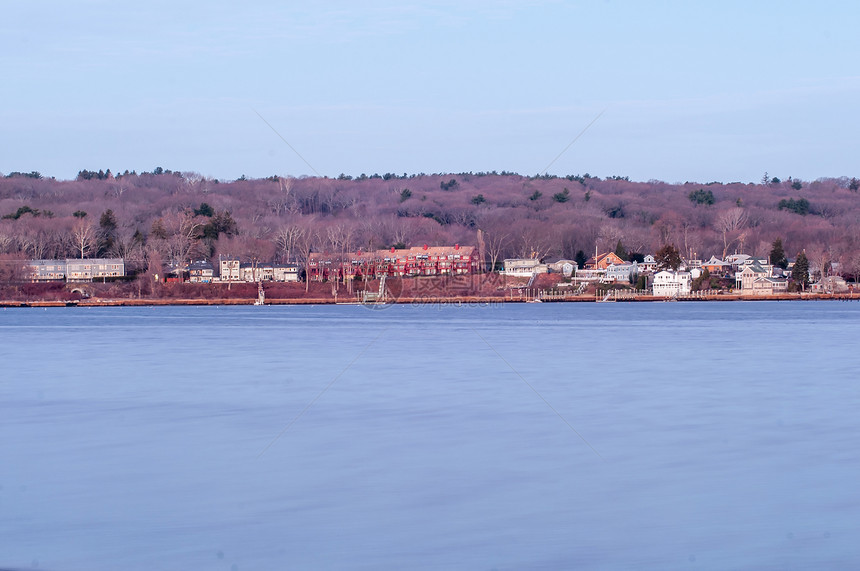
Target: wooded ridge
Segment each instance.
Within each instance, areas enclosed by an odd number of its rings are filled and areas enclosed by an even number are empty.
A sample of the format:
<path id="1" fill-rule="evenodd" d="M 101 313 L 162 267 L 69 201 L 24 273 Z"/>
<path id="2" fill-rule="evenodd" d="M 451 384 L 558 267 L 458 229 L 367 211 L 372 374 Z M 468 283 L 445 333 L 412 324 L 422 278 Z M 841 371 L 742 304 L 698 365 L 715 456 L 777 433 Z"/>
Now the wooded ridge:
<path id="1" fill-rule="evenodd" d="M 651 254 L 665 244 L 674 244 L 684 255 L 708 258 L 738 251 L 766 257 L 775 239 L 780 237 L 789 258 L 805 248 L 811 260 L 839 261 L 844 274 L 856 276 L 860 271 L 860 184 L 856 178 L 823 178 L 813 181 L 764 177 L 760 183 L 719 182 L 699 183 L 634 182 L 620 176 L 601 178 L 588 175 L 524 176 L 509 172 L 321 177 L 281 177 L 221 181 L 190 172 L 177 172 L 159 168 L 143 173 L 82 170 L 75 180 L 58 181 L 35 172 L 0 176 L 0 254 L 6 257 L 34 259 L 108 256 L 124 258 L 129 272 L 141 271 L 153 264 L 177 264 L 229 255 L 247 260 L 300 261 L 311 252 L 335 252 L 421 245 L 476 244 L 478 229 L 482 232 L 487 262 L 497 264 L 506 257 L 544 257 L 583 258 L 596 250 Z"/>

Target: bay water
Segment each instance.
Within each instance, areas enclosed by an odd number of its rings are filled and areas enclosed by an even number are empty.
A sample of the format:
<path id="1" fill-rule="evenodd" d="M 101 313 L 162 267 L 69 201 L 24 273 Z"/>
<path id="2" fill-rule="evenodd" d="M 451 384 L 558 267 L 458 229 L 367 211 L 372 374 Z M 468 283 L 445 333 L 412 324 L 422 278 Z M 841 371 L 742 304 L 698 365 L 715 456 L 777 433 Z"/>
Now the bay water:
<path id="1" fill-rule="evenodd" d="M 394 306 L 379 310 L 356 306 L 313 306 L 5 309 L 0 315 L 0 568 L 57 570 L 454 569 L 853 569 L 860 567 L 860 344 L 860 303 L 832 302 L 612 303 Z"/>

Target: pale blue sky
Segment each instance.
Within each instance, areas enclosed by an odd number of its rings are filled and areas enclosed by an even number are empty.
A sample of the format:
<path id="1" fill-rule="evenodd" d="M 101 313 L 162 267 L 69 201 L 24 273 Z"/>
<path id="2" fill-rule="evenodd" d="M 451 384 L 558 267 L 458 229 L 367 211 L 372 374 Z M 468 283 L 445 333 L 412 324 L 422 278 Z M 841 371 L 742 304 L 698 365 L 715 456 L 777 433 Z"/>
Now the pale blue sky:
<path id="1" fill-rule="evenodd" d="M 316 174 L 254 113 L 259 112 L 321 175 L 509 170 L 527 174 L 540 173 L 601 110 L 605 113 L 548 171 L 557 174 L 627 175 L 636 180 L 758 181 L 766 170 L 773 176 L 813 179 L 826 176 L 858 175 L 856 139 L 860 130 L 860 54 L 857 31 L 860 9 L 855 2 L 644 2 L 624 1 L 326 2 L 315 8 L 299 2 L 169 1 L 4 1 L 0 26 L 0 172 L 37 170 L 60 178 L 73 178 L 79 169 L 150 170 L 156 166 L 222 177 Z"/>

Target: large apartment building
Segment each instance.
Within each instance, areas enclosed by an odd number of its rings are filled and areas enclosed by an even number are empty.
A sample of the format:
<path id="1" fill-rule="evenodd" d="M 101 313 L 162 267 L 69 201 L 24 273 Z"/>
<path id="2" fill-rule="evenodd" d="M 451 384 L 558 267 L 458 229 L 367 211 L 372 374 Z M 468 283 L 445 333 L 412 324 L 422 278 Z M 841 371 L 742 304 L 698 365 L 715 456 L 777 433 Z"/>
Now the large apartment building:
<path id="1" fill-rule="evenodd" d="M 125 276 L 125 267 L 123 258 L 94 258 L 90 259 L 38 260 L 32 260 L 29 264 L 31 279 L 36 282 L 61 281 L 74 282 L 91 282 L 97 279 L 119 277 Z"/>
<path id="2" fill-rule="evenodd" d="M 379 276 L 404 277 L 454 275 L 476 273 L 480 267 L 479 255 L 476 247 L 455 245 L 453 246 L 423 246 L 404 249 L 377 250 L 372 252 L 359 252 L 342 254 L 312 253 L 308 262 L 309 279 L 318 281 L 343 278 L 345 276 Z"/>

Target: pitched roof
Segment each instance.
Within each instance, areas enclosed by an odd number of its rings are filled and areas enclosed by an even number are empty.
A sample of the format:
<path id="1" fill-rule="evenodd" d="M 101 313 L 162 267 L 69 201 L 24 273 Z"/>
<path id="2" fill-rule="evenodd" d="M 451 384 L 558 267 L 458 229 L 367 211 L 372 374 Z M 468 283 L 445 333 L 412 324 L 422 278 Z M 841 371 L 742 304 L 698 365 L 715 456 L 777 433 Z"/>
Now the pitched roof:
<path id="1" fill-rule="evenodd" d="M 598 264 L 602 262 L 611 256 L 620 261 L 625 262 L 613 252 L 606 252 L 608 253 L 599 254 L 596 258 L 593 256 L 587 260 L 586 264 L 593 264 L 597 263 Z"/>
<path id="2" fill-rule="evenodd" d="M 748 270 L 755 273 L 767 273 L 765 269 L 757 262 L 744 266 L 741 272 L 742 273 Z"/>
<path id="3" fill-rule="evenodd" d="M 435 257 L 448 256 L 473 256 L 477 253 L 475 246 L 465 246 L 455 245 L 453 246 L 424 246 L 401 249 L 383 249 L 367 252 L 362 251 L 354 252 L 345 252 L 342 256 L 343 260 L 354 260 L 370 261 L 375 259 L 394 258 L 405 258 L 411 256 L 431 256 Z M 310 255 L 311 260 L 328 261 L 341 258 L 341 253 L 315 252 Z"/>
<path id="4" fill-rule="evenodd" d="M 475 248 L 474 246 L 462 246 L 456 245 L 454 246 L 427 246 L 415 247 L 399 250 L 395 248 L 394 254 L 423 255 L 471 255 Z M 383 253 L 387 250 L 380 250 L 379 253 Z"/>

